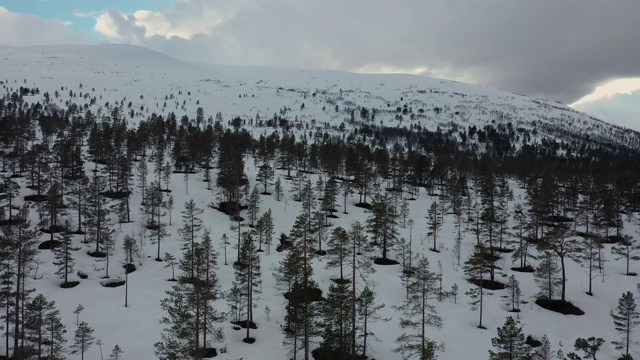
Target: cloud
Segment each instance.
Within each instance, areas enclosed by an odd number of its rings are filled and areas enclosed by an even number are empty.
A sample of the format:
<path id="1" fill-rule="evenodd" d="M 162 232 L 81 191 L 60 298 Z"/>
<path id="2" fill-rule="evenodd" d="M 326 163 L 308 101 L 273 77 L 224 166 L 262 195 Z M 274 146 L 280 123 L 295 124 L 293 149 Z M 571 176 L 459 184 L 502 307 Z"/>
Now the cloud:
<path id="1" fill-rule="evenodd" d="M 631 94 L 640 89 L 640 76 L 635 78 L 617 79 L 603 84 L 599 86 L 590 94 L 581 98 L 569 106 L 576 106 L 585 103 L 598 100 L 611 98 L 619 94 Z"/>
<path id="2" fill-rule="evenodd" d="M 400 2 L 389 0 L 370 0 L 366 2 L 337 0 L 218 0 L 177 0 L 172 7 L 154 11 L 140 10 L 130 14 L 108 11 L 99 16 L 95 30 L 119 40 L 147 46 L 184 59 L 220 63 L 258 65 L 270 64 L 368 71 L 391 69 L 413 71 L 427 71 L 434 76 L 493 86 L 518 93 L 567 102 L 572 102 L 591 92 L 597 85 L 610 79 L 640 75 L 640 42 L 636 41 L 640 28 L 637 16 L 640 12 L 640 1 L 562 0 L 513 1 L 509 0 L 407 0 Z"/>
<path id="3" fill-rule="evenodd" d="M 68 44 L 72 44 L 89 43 L 87 36 L 78 35 L 69 30 L 64 23 L 58 21 L 46 20 L 41 17 L 10 12 L 4 7 L 0 6 L 0 44 L 14 46 L 39 45 Z"/>
<path id="4" fill-rule="evenodd" d="M 630 128 L 640 132 L 640 90 L 629 93 L 612 95 L 611 96 L 584 102 L 573 106 L 576 109 L 587 113 L 608 122 Z"/>

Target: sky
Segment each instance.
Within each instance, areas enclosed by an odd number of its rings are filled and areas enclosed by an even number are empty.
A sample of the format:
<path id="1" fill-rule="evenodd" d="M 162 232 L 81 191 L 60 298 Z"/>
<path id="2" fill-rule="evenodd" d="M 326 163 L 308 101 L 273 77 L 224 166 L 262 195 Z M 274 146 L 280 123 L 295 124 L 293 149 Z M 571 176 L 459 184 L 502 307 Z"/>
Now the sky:
<path id="1" fill-rule="evenodd" d="M 35 0 L 0 0 L 0 45 L 123 43 L 144 46 L 187 61 L 243 65 L 273 65 L 318 68 L 375 73 L 411 73 L 489 86 L 520 94 L 565 103 L 609 122 L 640 130 L 640 42 L 636 39 L 640 31 L 640 1 L 630 0 L 401 0 Z"/>

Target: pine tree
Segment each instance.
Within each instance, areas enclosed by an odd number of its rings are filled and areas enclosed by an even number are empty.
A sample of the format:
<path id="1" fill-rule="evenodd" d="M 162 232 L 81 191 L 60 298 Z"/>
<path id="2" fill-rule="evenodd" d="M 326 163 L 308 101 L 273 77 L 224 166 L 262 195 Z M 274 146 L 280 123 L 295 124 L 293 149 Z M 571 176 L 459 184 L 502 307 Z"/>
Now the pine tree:
<path id="1" fill-rule="evenodd" d="M 538 296 L 537 294 L 538 299 L 555 300 L 560 290 L 561 279 L 558 275 L 559 269 L 557 262 L 553 254 L 548 251 L 546 251 L 542 254 L 540 262 L 536 271 L 534 274 L 535 281 L 538 285 L 540 289 Z"/>
<path id="2" fill-rule="evenodd" d="M 264 189 L 262 194 L 269 195 L 268 188 L 269 182 L 273 179 L 274 173 L 272 168 L 267 161 L 264 164 L 260 166 L 256 179 L 257 182 L 263 185 L 263 189 Z"/>
<path id="3" fill-rule="evenodd" d="M 344 281 L 344 270 L 347 256 L 349 255 L 349 240 L 347 232 L 341 227 L 336 227 L 332 232 L 328 242 L 328 252 L 327 250 L 328 260 L 326 266 L 327 269 L 336 267 L 339 269 L 340 277 L 338 278 L 341 282 Z"/>
<path id="4" fill-rule="evenodd" d="M 93 344 L 96 338 L 93 336 L 94 330 L 85 322 L 81 322 L 75 332 L 74 338 L 74 342 L 71 346 L 72 352 L 70 353 L 75 354 L 80 352 L 82 360 L 84 359 L 84 354 Z"/>
<path id="5" fill-rule="evenodd" d="M 389 261 L 388 256 L 389 249 L 394 245 L 397 237 L 396 220 L 396 214 L 395 210 L 391 204 L 388 195 L 383 196 L 379 195 L 375 195 L 372 203 L 371 214 L 367 220 L 367 231 L 372 234 L 374 244 L 381 246 L 382 253 L 381 256 L 382 261 Z"/>
<path id="6" fill-rule="evenodd" d="M 85 176 L 81 176 L 83 177 L 75 181 L 71 182 L 69 193 L 71 196 L 69 199 L 69 204 L 71 208 L 74 208 L 77 215 L 77 228 L 75 232 L 77 234 L 84 234 L 83 226 L 85 222 L 83 220 L 83 215 L 87 213 L 85 197 L 87 193 L 89 184 L 89 178 Z"/>
<path id="7" fill-rule="evenodd" d="M 433 237 L 433 247 L 430 249 L 435 252 L 439 252 L 436 245 L 437 238 L 438 232 L 442 226 L 439 215 L 438 208 L 438 204 L 435 200 L 431 205 L 430 209 L 429 209 L 427 218 L 428 222 L 428 234 Z"/>
<path id="8" fill-rule="evenodd" d="M 489 350 L 489 359 L 492 360 L 526 360 L 530 359 L 530 348 L 525 342 L 525 337 L 522 328 L 518 327 L 516 321 L 510 316 L 509 316 L 502 327 L 498 327 L 497 331 L 498 335 L 497 337 L 491 339 L 492 345 L 496 350 L 495 353 L 493 350 Z"/>
<path id="9" fill-rule="evenodd" d="M 13 211 L 14 201 L 19 195 L 20 186 L 12 179 L 9 177 L 5 177 L 0 188 L 0 199 L 6 201 L 6 207 L 8 210 L 8 216 L 7 220 L 11 220 L 13 217 Z"/>
<path id="10" fill-rule="evenodd" d="M 615 260 L 625 259 L 626 267 L 626 275 L 635 275 L 635 273 L 631 273 L 629 268 L 631 260 L 636 261 L 640 260 L 640 244 L 629 235 L 623 235 L 622 241 L 617 245 L 611 248 L 612 253 L 616 256 Z"/>
<path id="11" fill-rule="evenodd" d="M 507 303 L 510 308 L 509 312 L 515 312 L 520 313 L 520 308 L 519 308 L 521 292 L 518 281 L 515 277 L 515 275 L 511 275 L 508 279 L 508 281 L 505 287 L 509 290 L 509 294 L 507 296 Z"/>
<path id="12" fill-rule="evenodd" d="M 325 183 L 324 185 L 322 200 L 322 208 L 327 214 L 332 213 L 336 211 L 335 206 L 336 208 L 336 199 L 338 195 L 338 186 L 336 181 L 334 177 L 330 177 Z"/>
<path id="13" fill-rule="evenodd" d="M 122 358 L 122 354 L 125 352 L 119 347 L 120 346 L 116 344 L 112 350 L 112 351 L 110 355 L 109 360 L 121 360 Z"/>
<path id="14" fill-rule="evenodd" d="M 24 344 L 21 340 L 24 334 L 23 330 L 25 318 L 22 315 L 30 292 L 34 291 L 29 288 L 27 279 L 32 269 L 31 265 L 35 258 L 38 252 L 36 248 L 36 232 L 31 229 L 31 224 L 28 219 L 29 215 L 29 210 L 28 205 L 24 205 L 16 216 L 15 220 L 12 225 L 4 228 L 5 251 L 10 254 L 11 260 L 11 265 L 9 269 L 8 278 L 4 280 L 13 285 L 13 291 L 8 294 L 11 297 L 7 299 L 7 319 L 6 323 L 7 329 L 13 328 L 13 345 L 14 357 L 17 358 L 24 354 Z M 8 342 L 9 331 L 6 332 Z"/>
<path id="15" fill-rule="evenodd" d="M 530 243 L 525 238 L 525 231 L 527 227 L 527 218 L 522 205 L 517 203 L 514 207 L 514 213 L 513 217 L 515 224 L 512 229 L 515 231 L 516 240 L 515 242 L 516 248 L 512 256 L 513 261 L 519 261 L 519 269 L 525 269 L 528 265 L 527 260 L 530 255 L 529 253 Z"/>
<path id="16" fill-rule="evenodd" d="M 139 248 L 135 238 L 130 235 L 125 235 L 123 239 L 122 249 L 125 256 L 125 266 L 129 266 L 133 264 L 133 255 L 139 253 Z"/>
<path id="17" fill-rule="evenodd" d="M 86 207 L 87 213 L 84 218 L 87 220 L 88 234 L 89 242 L 95 242 L 95 249 L 92 254 L 99 257 L 102 256 L 101 248 L 103 247 L 103 242 L 105 234 L 111 231 L 109 224 L 109 215 L 110 213 L 106 198 L 101 194 L 105 187 L 105 182 L 104 178 L 95 173 L 89 185 L 87 193 L 87 202 Z"/>
<path id="18" fill-rule="evenodd" d="M 349 196 L 353 194 L 353 188 L 350 182 L 346 180 L 343 180 L 340 185 L 341 187 L 341 191 L 343 199 L 343 214 L 348 214 L 347 209 L 347 200 Z"/>
<path id="19" fill-rule="evenodd" d="M 403 359 L 417 358 L 423 360 L 435 359 L 435 350 L 441 350 L 441 347 L 427 337 L 427 332 L 426 330 L 428 326 L 439 328 L 442 326 L 442 319 L 437 314 L 433 305 L 429 303 L 429 300 L 435 298 L 437 289 L 437 275 L 430 270 L 429 262 L 426 257 L 422 256 L 418 259 L 414 269 L 414 274 L 409 280 L 408 288 L 409 294 L 409 298 L 403 302 L 404 303 L 396 308 L 404 313 L 400 319 L 400 328 L 412 330 L 414 333 L 404 333 L 395 340 L 398 346 L 394 351 L 401 354 Z"/>
<path id="20" fill-rule="evenodd" d="M 260 207 L 261 200 L 259 190 L 255 185 L 250 195 L 247 203 L 249 219 L 250 223 L 249 226 L 254 228 L 254 224 L 257 219 L 258 214 Z"/>
<path id="21" fill-rule="evenodd" d="M 75 308 L 73 313 L 76 315 L 76 324 L 78 327 L 80 323 L 79 321 L 79 317 L 81 313 L 81 312 L 85 310 L 84 306 L 81 304 L 80 304 Z"/>
<path id="22" fill-rule="evenodd" d="M 49 301 L 40 293 L 30 302 L 26 306 L 25 316 L 26 318 L 24 332 L 25 330 L 27 340 L 30 344 L 30 353 L 38 359 L 43 358 L 47 354 L 49 359 L 64 359 L 64 343 L 67 341 L 64 335 L 66 332 L 65 326 L 61 323 L 60 313 L 55 306 L 55 302 Z"/>
<path id="23" fill-rule="evenodd" d="M 277 201 L 280 201 L 284 193 L 280 177 L 277 177 L 274 187 L 274 194 L 276 198 Z"/>
<path id="24" fill-rule="evenodd" d="M 538 245 L 541 250 L 548 250 L 556 256 L 560 262 L 561 278 L 561 293 L 560 300 L 564 302 L 566 299 L 566 266 L 565 262 L 567 258 L 576 259 L 580 249 L 579 245 L 576 239 L 571 238 L 572 233 L 568 225 L 564 224 L 561 224 L 548 231 Z"/>
<path id="25" fill-rule="evenodd" d="M 313 211 L 316 205 L 316 197 L 313 190 L 310 180 L 306 180 L 303 185 L 301 192 L 302 210 L 306 217 L 307 224 L 307 231 L 309 231 L 312 218 Z"/>
<path id="26" fill-rule="evenodd" d="M 322 332 L 322 340 L 320 346 L 320 352 L 321 356 L 331 356 L 334 358 L 346 358 L 352 348 L 350 342 L 353 337 L 351 333 L 352 330 L 350 313 L 351 309 L 350 302 L 353 297 L 350 293 L 350 289 L 346 283 L 331 283 L 325 299 L 322 303 L 322 320 L 321 324 Z"/>
<path id="27" fill-rule="evenodd" d="M 322 244 L 326 236 L 326 221 L 327 217 L 324 211 L 316 211 L 312 217 L 311 230 L 314 234 L 316 238 L 317 242 L 317 254 L 320 255 L 324 254 L 325 252 L 322 248 Z"/>
<path id="28" fill-rule="evenodd" d="M 66 348 L 63 346 L 67 341 L 65 336 L 66 332 L 66 327 L 62 321 L 60 314 L 58 310 L 48 312 L 45 316 L 45 326 L 44 328 L 47 334 L 48 341 L 46 343 L 47 348 L 45 350 L 51 360 L 61 360 L 65 359 Z M 52 300 L 52 305 L 55 305 Z"/>
<path id="29" fill-rule="evenodd" d="M 297 360 L 299 350 L 303 350 L 303 360 L 309 360 L 311 354 L 310 339 L 318 334 L 318 329 L 315 320 L 318 315 L 318 307 L 317 303 L 313 301 L 312 294 L 310 290 L 317 287 L 316 283 L 312 279 L 304 280 L 304 277 L 298 281 L 294 282 L 288 297 L 288 303 L 285 309 L 285 321 L 288 325 L 285 329 L 285 335 L 288 343 L 291 347 L 293 360 Z"/>
<path id="30" fill-rule="evenodd" d="M 551 344 L 547 336 L 548 335 L 544 335 L 541 340 L 541 345 L 537 349 L 533 351 L 532 356 L 532 360 L 553 360 L 555 357 L 552 349 Z"/>
<path id="31" fill-rule="evenodd" d="M 138 181 L 141 195 L 142 203 L 146 202 L 147 197 L 146 196 L 146 192 L 148 185 L 148 179 L 149 171 L 145 155 L 143 156 L 139 160 L 137 168 L 138 176 Z"/>
<path id="32" fill-rule="evenodd" d="M 80 249 L 79 247 L 74 247 L 72 235 L 68 230 L 61 233 L 59 236 L 60 245 L 53 249 L 55 260 L 53 264 L 57 267 L 56 275 L 58 276 L 64 281 L 62 285 L 64 287 L 69 283 L 68 278 L 68 274 L 73 273 L 75 262 L 71 251 L 76 251 Z M 67 222 L 64 227 L 69 230 L 69 223 Z"/>
<path id="33" fill-rule="evenodd" d="M 597 270 L 598 266 L 598 258 L 597 260 L 600 245 L 597 240 L 594 236 L 584 236 L 581 242 L 582 247 L 579 251 L 575 256 L 575 260 L 580 261 L 583 266 L 587 268 L 588 282 L 588 286 L 589 288 L 587 292 L 588 295 L 593 295 L 592 287 L 592 283 L 595 276 L 593 274 L 594 270 Z"/>
<path id="34" fill-rule="evenodd" d="M 574 348 L 578 351 L 582 351 L 586 357 L 590 357 L 594 360 L 597 360 L 596 357 L 597 352 L 600 350 L 601 346 L 605 343 L 604 339 L 600 338 L 592 337 L 587 338 L 589 339 L 579 338 L 575 339 Z"/>
<path id="35" fill-rule="evenodd" d="M 286 278 L 293 281 L 288 297 L 287 313 L 286 317 L 287 321 L 287 334 L 292 343 L 294 354 L 294 359 L 298 348 L 301 347 L 304 351 L 305 360 L 309 358 L 310 350 L 310 340 L 318 330 L 313 321 L 317 315 L 317 307 L 313 302 L 313 295 L 317 287 L 316 283 L 312 279 L 313 269 L 311 265 L 310 260 L 313 254 L 310 242 L 308 220 L 306 212 L 303 208 L 303 212 L 298 216 L 290 234 L 291 239 L 294 240 L 294 249 L 299 247 L 300 251 L 291 249 L 289 251 L 299 254 L 294 258 L 290 258 L 291 262 L 287 261 L 288 266 L 297 263 L 298 269 L 293 272 L 289 272 L 287 275 L 294 275 L 293 279 L 287 276 Z M 302 345 L 297 344 L 301 337 Z"/>
<path id="36" fill-rule="evenodd" d="M 401 218 L 402 222 L 402 227 L 405 228 L 406 226 L 406 221 L 410 213 L 409 203 L 407 199 L 403 199 L 399 208 L 399 217 Z"/>
<path id="37" fill-rule="evenodd" d="M 356 300 L 357 312 L 357 318 L 354 319 L 361 325 L 356 328 L 356 323 L 352 324 L 354 335 L 362 339 L 362 343 L 361 347 L 363 357 L 366 358 L 366 354 L 368 350 L 368 339 L 373 335 L 375 340 L 376 338 L 369 328 L 369 323 L 381 320 L 386 321 L 390 319 L 382 319 L 380 315 L 378 314 L 379 310 L 385 307 L 385 303 L 379 304 L 375 304 L 375 293 L 366 285 Z M 355 355 L 356 344 L 354 342 L 352 354 Z M 359 334 L 355 334 L 356 330 Z"/>
<path id="38" fill-rule="evenodd" d="M 192 199 L 185 203 L 182 213 L 183 225 L 180 230 L 180 234 L 184 243 L 183 250 L 190 254 L 194 253 L 196 243 L 196 239 L 203 228 L 203 223 L 201 217 L 204 211 L 195 204 L 195 201 Z M 188 276 L 192 278 L 194 277 L 195 265 L 195 257 L 190 255 L 190 263 L 188 269 Z"/>
<path id="39" fill-rule="evenodd" d="M 630 356 L 630 344 L 638 343 L 632 339 L 632 333 L 634 329 L 640 322 L 640 313 L 636 309 L 636 303 L 633 295 L 629 290 L 619 298 L 617 307 L 609 313 L 613 319 L 615 330 L 621 334 L 621 339 L 612 342 L 617 350 L 623 351 L 623 354 L 628 357 Z"/>
<path id="40" fill-rule="evenodd" d="M 274 229 L 273 216 L 271 208 L 261 216 L 262 223 L 261 230 L 261 243 L 266 244 L 267 254 L 270 254 L 270 248 L 273 241 Z"/>
<path id="41" fill-rule="evenodd" d="M 235 272 L 235 276 L 234 287 L 241 289 L 241 295 L 244 299 L 242 302 L 247 305 L 243 312 L 246 317 L 244 326 L 246 327 L 246 336 L 243 341 L 249 343 L 253 343 L 254 339 L 250 337 L 250 330 L 253 325 L 253 310 L 256 306 L 255 301 L 260 292 L 261 284 L 261 275 L 260 258 L 257 253 L 252 233 L 246 232 L 243 235 L 243 241 L 241 245 L 241 254 L 240 261 L 234 264 Z"/>
<path id="42" fill-rule="evenodd" d="M 194 278 L 187 276 L 181 279 L 170 290 L 166 291 L 167 297 L 161 301 L 161 307 L 166 313 L 159 322 L 166 326 L 161 335 L 161 341 L 154 344 L 156 349 L 155 354 L 162 360 L 185 359 L 201 359 L 207 345 L 207 337 L 210 333 L 216 341 L 221 341 L 224 337 L 223 330 L 215 325 L 225 320 L 224 316 L 213 306 L 212 302 L 218 299 L 221 295 L 215 270 L 215 253 L 212 249 L 208 232 L 205 232 L 201 243 L 197 244 L 192 255 L 195 256 L 195 263 Z M 188 275 L 190 260 L 186 259 L 190 254 L 186 250 L 181 265 L 181 270 Z"/>
<path id="43" fill-rule="evenodd" d="M 483 328 L 483 306 L 484 296 L 483 287 L 486 275 L 489 274 L 489 267 L 493 265 L 487 259 L 487 253 L 483 247 L 475 247 L 474 251 L 466 262 L 463 267 L 465 273 L 476 286 L 465 293 L 471 298 L 470 304 L 473 311 L 479 310 L 479 321 L 478 328 Z"/>

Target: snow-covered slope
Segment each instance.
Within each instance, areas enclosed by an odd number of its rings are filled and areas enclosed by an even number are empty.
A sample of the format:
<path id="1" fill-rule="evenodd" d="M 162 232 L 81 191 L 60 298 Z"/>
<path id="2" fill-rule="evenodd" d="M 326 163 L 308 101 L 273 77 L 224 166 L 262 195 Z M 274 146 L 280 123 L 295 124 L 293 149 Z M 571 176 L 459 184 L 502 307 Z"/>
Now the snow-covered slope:
<path id="1" fill-rule="evenodd" d="M 196 116 L 197 108 L 202 107 L 206 118 L 220 113 L 225 121 L 237 116 L 244 118 L 271 118 L 275 113 L 293 120 L 339 125 L 363 107 L 377 110 L 375 122 L 393 126 L 417 124 L 429 129 L 477 126 L 512 123 L 513 128 L 537 129 L 532 141 L 545 137 L 565 136 L 569 139 L 585 139 L 640 148 L 640 134 L 605 123 L 560 104 L 537 100 L 489 88 L 418 76 L 402 75 L 367 75 L 322 70 L 189 64 L 143 48 L 123 45 L 63 46 L 0 47 L 0 78 L 9 94 L 22 87 L 40 88 L 40 94 L 23 98 L 28 102 L 42 101 L 45 91 L 63 109 L 71 101 L 96 113 L 106 103 L 130 103 L 135 116 L 127 121 L 134 123 L 154 113 Z M 79 317 L 95 328 L 95 337 L 103 341 L 105 356 L 116 343 L 124 350 L 124 359 L 154 359 L 154 343 L 160 340 L 160 301 L 170 287 L 171 269 L 153 259 L 155 246 L 147 243 L 138 262 L 138 270 L 129 276 L 129 307 L 124 307 L 124 288 L 103 288 L 99 283 L 104 273 L 103 265 L 87 255 L 84 247 L 77 255 L 77 268 L 89 274 L 89 278 L 73 289 L 61 289 L 52 265 L 53 255 L 46 250 L 41 253 L 37 277 L 30 280 L 32 286 L 57 303 L 72 339 L 76 321 L 73 311 L 79 303 L 87 309 Z M 434 303 L 444 322 L 443 328 L 429 330 L 429 337 L 446 345 L 441 359 L 486 359 L 497 327 L 502 325 L 507 315 L 500 290 L 488 292 L 485 307 L 484 331 L 477 328 L 478 313 L 470 311 L 465 291 L 471 289 L 452 253 L 455 232 L 452 216 L 446 216 L 440 239 L 441 253 L 429 252 L 426 239 L 426 211 L 436 198 L 422 194 L 418 201 L 410 202 L 410 217 L 416 221 L 412 235 L 415 247 L 429 258 L 435 271 L 442 265 L 445 288 L 460 285 L 460 296 L 455 304 L 452 299 Z M 594 296 L 586 296 L 587 280 L 583 269 L 573 262 L 568 265 L 568 299 L 587 313 L 583 316 L 564 316 L 544 310 L 533 303 L 537 289 L 531 274 L 517 273 L 525 301 L 520 318 L 525 333 L 538 339 L 547 333 L 555 349 L 571 350 L 576 337 L 600 336 L 608 341 L 617 339 L 609 313 L 622 292 L 635 289 L 637 279 L 623 275 L 624 263 L 611 259 L 606 272 L 594 284 Z M 273 252 L 262 255 L 263 291 L 255 311 L 259 328 L 252 333 L 258 339 L 252 346 L 241 342 L 244 335 L 225 323 L 226 341 L 215 346 L 228 349 L 219 359 L 288 359 L 288 350 L 283 347 L 284 298 L 274 288 L 273 269 L 285 254 Z M 185 202 L 192 198 L 204 209 L 205 226 L 211 230 L 218 250 L 222 252 L 221 236 L 231 234 L 229 217 L 207 206 L 216 199 L 198 174 L 188 178 L 189 186 L 185 187 L 182 175 L 172 175 L 171 186 L 176 205 L 163 250 L 178 255 L 182 245 L 178 240 L 179 212 Z M 399 359 L 394 341 L 400 333 L 398 312 L 392 307 L 404 299 L 399 267 L 379 267 L 372 278 L 376 284 L 377 302 L 386 304 L 381 315 L 391 321 L 372 324 L 371 330 L 381 342 L 371 342 L 370 357 L 377 359 Z M 273 209 L 276 235 L 289 232 L 301 207 L 286 190 L 284 199 L 277 201 L 271 196 L 262 196 L 261 210 Z M 349 216 L 339 213 L 332 225 L 347 227 L 355 220 L 365 222 L 369 213 L 353 206 L 357 198 L 349 200 Z M 137 236 L 144 226 L 138 217 L 133 223 L 117 226 L 116 263 L 123 258 L 120 250 L 124 234 Z M 321 257 L 314 262 L 316 280 L 325 292 L 336 270 L 325 270 Z M 220 257 L 219 277 L 224 290 L 234 277 L 231 265 L 224 266 Z M 465 259 L 471 252 L 475 241 L 471 232 L 465 232 L 462 252 Z M 602 358 L 615 358 L 618 354 L 609 343 L 603 345 Z M 256 168 L 248 161 L 247 172 L 251 184 L 255 184 Z M 100 359 L 98 346 L 89 349 L 87 359 Z M 523 201 L 523 191 L 514 184 L 515 203 Z M 628 233 L 635 232 L 637 225 L 629 219 L 625 225 Z M 120 266 L 113 266 L 111 276 L 125 276 Z M 409 238 L 409 228 L 399 228 L 400 236 Z M 132 204 L 140 204 L 140 194 L 134 194 Z M 225 311 L 228 306 L 221 300 L 217 305 Z M 265 310 L 266 306 L 272 310 L 269 321 Z M 311 175 L 313 183 L 319 175 Z M 508 261 L 501 267 L 509 269 Z"/>
<path id="2" fill-rule="evenodd" d="M 514 129 L 537 130 L 529 143 L 538 141 L 546 136 L 567 141 L 588 139 L 592 143 L 617 143 L 640 149 L 640 133 L 606 123 L 561 104 L 535 99 L 485 87 L 413 75 L 356 74 L 335 71 L 273 67 L 246 67 L 219 65 L 193 65 L 144 48 L 127 45 L 96 45 L 92 46 L 41 46 L 0 48 L 0 76 L 11 87 L 39 87 L 41 91 L 83 94 L 88 104 L 90 97 L 99 96 L 98 106 L 119 101 L 132 102 L 132 109 L 146 108 L 139 116 L 146 117 L 152 112 L 174 112 L 180 117 L 183 113 L 193 117 L 200 106 L 206 114 L 221 113 L 226 120 L 238 116 L 245 118 L 255 117 L 268 118 L 286 108 L 286 116 L 292 120 L 327 122 L 336 125 L 349 118 L 351 110 L 358 112 L 360 108 L 377 109 L 376 121 L 383 121 L 387 126 L 417 124 L 425 128 L 448 130 L 456 123 L 456 129 L 475 125 L 479 130 L 489 124 L 511 124 Z M 57 99 L 64 108 L 65 97 Z M 82 99 L 74 99 L 77 104 L 82 105 Z"/>

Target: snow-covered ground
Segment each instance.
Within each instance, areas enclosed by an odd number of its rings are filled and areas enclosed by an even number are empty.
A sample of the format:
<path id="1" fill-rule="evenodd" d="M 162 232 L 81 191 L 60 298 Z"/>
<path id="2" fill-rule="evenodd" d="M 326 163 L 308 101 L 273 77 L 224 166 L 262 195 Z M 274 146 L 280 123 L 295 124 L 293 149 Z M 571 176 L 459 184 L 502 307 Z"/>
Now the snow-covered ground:
<path id="1" fill-rule="evenodd" d="M 28 102 L 40 101 L 44 92 L 59 92 L 58 105 L 64 109 L 67 100 L 82 105 L 95 95 L 98 104 L 89 107 L 94 113 L 107 102 L 131 102 L 136 115 L 128 122 L 132 123 L 153 113 L 195 116 L 197 107 L 203 107 L 206 118 L 221 112 L 224 119 L 260 117 L 266 119 L 288 107 L 287 118 L 337 125 L 350 117 L 341 108 L 361 106 L 391 110 L 380 114 L 376 121 L 394 122 L 401 126 L 417 123 L 434 129 L 451 121 L 464 127 L 487 124 L 503 113 L 515 121 L 554 121 L 581 124 L 580 131 L 588 132 L 607 125 L 559 104 L 540 102 L 493 89 L 416 76 L 355 74 L 331 71 L 198 65 L 188 64 L 142 48 L 107 45 L 90 47 L 54 47 L 0 48 L 0 78 L 8 88 L 39 87 L 41 95 L 25 98 Z M 50 251 L 41 251 L 37 278 L 30 280 L 31 285 L 56 303 L 68 328 L 68 337 L 71 342 L 76 321 L 73 311 L 81 303 L 86 309 L 79 318 L 94 328 L 96 338 L 102 340 L 105 357 L 117 343 L 124 351 L 124 359 L 154 359 L 154 343 L 160 340 L 160 301 L 171 286 L 171 269 L 155 260 L 155 245 L 147 243 L 137 271 L 129 275 L 129 307 L 124 307 L 124 287 L 106 288 L 100 285 L 104 272 L 102 265 L 87 255 L 88 247 L 76 252 L 77 269 L 90 275 L 73 289 L 60 289 L 52 264 L 53 256 Z M 638 278 L 626 276 L 623 261 L 614 261 L 607 244 L 606 276 L 594 280 L 593 296 L 587 296 L 587 271 L 571 261 L 568 269 L 567 298 L 587 313 L 582 316 L 565 316 L 542 309 L 533 303 L 538 290 L 531 274 L 514 273 L 520 284 L 526 305 L 521 306 L 520 319 L 524 332 L 539 340 L 546 333 L 556 350 L 572 351 L 575 338 L 594 336 L 607 340 L 599 356 L 610 360 L 620 355 L 609 342 L 618 339 L 609 313 L 623 292 L 636 290 Z M 509 313 L 501 298 L 506 290 L 486 292 L 483 324 L 487 330 L 477 329 L 478 313 L 471 311 L 465 291 L 472 288 L 456 265 L 453 250 L 455 234 L 453 216 L 446 216 L 439 240 L 442 248 L 440 253 L 431 252 L 426 237 L 426 215 L 433 198 L 421 192 L 419 200 L 410 202 L 410 218 L 414 219 L 413 246 L 429 258 L 433 271 L 442 265 L 445 289 L 456 283 L 460 287 L 458 304 L 449 299 L 435 305 L 444 322 L 442 329 L 429 330 L 429 337 L 446 345 L 441 359 L 483 359 L 488 357 L 491 341 Z M 284 297 L 274 289 L 273 269 L 285 255 L 272 250 L 270 254 L 262 253 L 263 289 L 254 314 L 258 329 L 252 332 L 257 341 L 251 345 L 243 343 L 244 331 L 233 331 L 231 323 L 225 324 L 226 341 L 216 347 L 227 347 L 227 353 L 218 355 L 219 359 L 287 359 L 288 351 L 283 345 Z M 208 206 L 216 197 L 207 187 L 201 174 L 189 176 L 188 195 L 182 175 L 172 175 L 170 186 L 176 205 L 172 215 L 173 223 L 168 229 L 171 234 L 162 245 L 162 250 L 180 256 L 179 234 L 181 206 L 192 197 L 204 211 L 203 220 L 222 254 L 222 234 L 233 237 L 229 217 Z M 398 266 L 383 266 L 374 274 L 376 302 L 387 304 L 380 314 L 391 321 L 372 324 L 371 330 L 380 341 L 371 343 L 370 357 L 377 359 L 399 359 L 394 341 L 402 333 L 398 326 L 399 314 L 392 308 L 405 298 Z M 290 230 L 301 206 L 287 190 L 291 185 L 285 181 L 285 197 L 279 202 L 272 196 L 262 196 L 261 212 L 273 209 L 276 237 Z M 353 221 L 365 222 L 369 213 L 353 206 L 357 198 L 351 197 L 348 206 L 349 215 L 343 215 L 340 207 L 333 225 L 348 228 Z M 124 235 L 138 236 L 142 227 L 137 214 L 132 224 L 115 225 L 118 234 L 114 263 L 122 264 L 121 246 Z M 325 292 L 337 271 L 324 269 L 323 258 L 314 259 L 315 279 Z M 424 117 L 411 122 L 407 116 L 401 123 L 394 119 L 395 109 L 406 104 L 416 113 L 423 108 Z M 227 267 L 219 257 L 219 278 L 223 289 L 228 289 L 234 276 L 231 261 Z M 466 231 L 462 251 L 464 260 L 471 252 L 476 238 Z M 246 169 L 251 185 L 255 184 L 257 169 L 249 159 Z M 625 222 L 625 233 L 637 236 L 637 219 Z M 124 270 L 119 266 L 111 266 L 110 277 L 124 277 Z M 94 345 L 87 354 L 88 359 L 100 359 L 99 347 Z M 515 202 L 523 201 L 523 191 L 514 184 Z M 135 192 L 131 203 L 136 214 L 141 195 Z M 637 134 L 625 131 L 626 141 L 636 141 Z M 400 236 L 409 239 L 409 228 L 399 228 Z M 264 309 L 268 306 L 272 310 L 269 322 Z M 218 307 L 226 311 L 227 303 L 221 300 Z M 444 109 L 439 115 L 432 111 L 436 106 Z M 632 271 L 638 271 L 639 264 L 634 262 Z M 615 127 L 613 132 L 602 135 L 616 137 Z M 511 265 L 508 259 L 503 267 L 507 270 Z M 70 89 L 77 97 L 69 98 Z M 79 93 L 90 95 L 80 99 Z M 319 175 L 312 175 L 313 184 Z M 231 259 L 235 250 L 229 248 Z M 79 245 L 81 236 L 74 238 Z M 397 250 L 390 257 L 397 257 Z"/>

